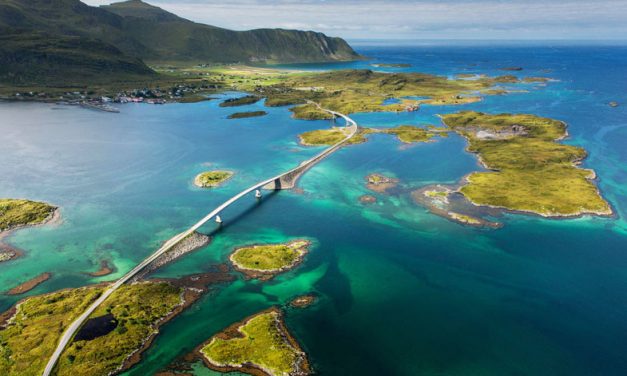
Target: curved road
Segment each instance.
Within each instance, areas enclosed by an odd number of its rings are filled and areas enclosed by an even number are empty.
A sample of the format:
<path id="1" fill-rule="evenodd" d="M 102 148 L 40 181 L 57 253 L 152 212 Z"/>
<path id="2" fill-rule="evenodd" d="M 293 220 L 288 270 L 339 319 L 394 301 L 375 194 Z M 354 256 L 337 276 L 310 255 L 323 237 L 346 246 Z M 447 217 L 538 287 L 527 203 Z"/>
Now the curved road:
<path id="1" fill-rule="evenodd" d="M 301 173 L 341 147 L 345 143 L 356 134 L 358 128 L 357 123 L 347 116 L 337 112 L 321 108 L 318 104 L 316 104 L 320 109 L 329 113 L 337 117 L 342 117 L 346 122 L 346 128 L 350 130 L 346 138 L 326 149 L 322 152 L 310 159 L 303 162 L 293 169 L 271 178 L 260 182 L 244 190 L 231 198 L 219 206 L 187 230 L 173 237 L 164 243 L 159 249 L 114 283 L 97 299 L 75 320 L 71 323 L 63 334 L 43 373 L 43 376 L 49 376 L 54 368 L 65 347 L 69 344 L 75 334 L 92 313 L 111 295 L 121 286 L 133 277 L 153 261 L 168 251 L 186 237 L 191 234 L 217 215 L 223 210 L 242 197 L 253 191 L 264 187 L 280 179 L 285 176 L 295 173 Z"/>

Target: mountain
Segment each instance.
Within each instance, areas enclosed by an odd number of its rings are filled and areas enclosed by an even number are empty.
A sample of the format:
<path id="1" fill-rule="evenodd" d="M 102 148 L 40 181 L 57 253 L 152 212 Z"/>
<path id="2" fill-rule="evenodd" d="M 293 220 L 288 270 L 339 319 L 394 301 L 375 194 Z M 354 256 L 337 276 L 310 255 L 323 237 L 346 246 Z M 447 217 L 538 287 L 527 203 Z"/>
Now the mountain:
<path id="1" fill-rule="evenodd" d="M 100 7 L 123 18 L 123 29 L 141 43 L 154 52 L 155 56 L 142 56 L 148 59 L 206 61 L 215 62 L 313 62 L 354 60 L 360 57 L 343 39 L 328 37 L 320 32 L 276 29 L 261 29 L 246 31 L 234 31 L 190 21 L 139 0 L 131 0 Z"/>
<path id="2" fill-rule="evenodd" d="M 78 36 L 53 35 L 34 32 L 16 32 L 6 29 L 0 29 L 0 82 L 13 85 L 71 86 L 84 84 L 85 82 L 96 83 L 110 83 L 114 80 L 136 80 L 157 75 L 138 58 L 128 57 L 115 47 L 99 40 Z"/>

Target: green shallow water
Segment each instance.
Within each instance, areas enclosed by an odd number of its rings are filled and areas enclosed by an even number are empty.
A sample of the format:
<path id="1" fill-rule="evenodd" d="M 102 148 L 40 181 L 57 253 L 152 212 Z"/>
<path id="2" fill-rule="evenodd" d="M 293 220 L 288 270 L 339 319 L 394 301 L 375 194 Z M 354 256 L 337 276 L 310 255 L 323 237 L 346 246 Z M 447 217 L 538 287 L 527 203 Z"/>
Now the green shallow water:
<path id="1" fill-rule="evenodd" d="M 305 310 L 286 309 L 286 323 L 308 354 L 317 373 L 331 375 L 592 375 L 621 375 L 627 371 L 624 349 L 627 342 L 627 227 L 624 220 L 627 203 L 626 105 L 612 110 L 606 104 L 609 99 L 627 103 L 620 79 L 627 53 L 624 49 L 581 48 L 500 48 L 426 47 L 419 49 L 367 49 L 363 52 L 389 62 L 413 62 L 413 69 L 443 74 L 470 73 L 499 74 L 498 67 L 522 65 L 524 75 L 541 75 L 541 69 L 553 69 L 549 76 L 561 80 L 539 88 L 528 86 L 529 92 L 489 98 L 480 103 L 456 107 L 425 107 L 412 114 L 354 114 L 360 125 L 388 127 L 403 124 L 439 124 L 436 114 L 468 109 L 496 112 L 530 112 L 567 121 L 571 137 L 567 142 L 585 147 L 590 155 L 583 165 L 597 170 L 601 190 L 617 211 L 616 217 L 555 220 L 508 214 L 499 219 L 506 225 L 497 231 L 467 228 L 433 215 L 411 202 L 410 191 L 428 184 L 457 182 L 464 175 L 479 168 L 474 156 L 464 152 L 465 140 L 455 136 L 408 147 L 385 135 L 373 135 L 368 143 L 344 148 L 305 174 L 299 184 L 303 192 L 287 191 L 266 195 L 260 204 L 250 197 L 224 212 L 225 225 L 219 230 L 212 222 L 201 230 L 214 236 L 211 244 L 158 271 L 155 277 L 176 277 L 209 270 L 213 265 L 225 262 L 234 247 L 259 242 L 280 242 L 305 236 L 315 242 L 303 265 L 268 282 L 249 281 L 236 274 L 236 281 L 220 285 L 164 327 L 141 363 L 124 374 L 136 376 L 153 374 L 230 324 L 272 305 L 284 305 L 296 296 L 314 291 L 321 299 Z M 197 221 L 224 200 L 251 184 L 297 164 L 322 149 L 299 147 L 296 136 L 303 131 L 328 127 L 328 121 L 293 121 L 287 108 L 270 108 L 266 117 L 241 120 L 226 120 L 232 109 L 219 108 L 217 101 L 192 104 L 159 106 L 123 105 L 119 115 L 39 104 L 0 104 L 3 156 L 0 160 L 0 196 L 41 199 L 61 206 L 62 224 L 19 230 L 8 241 L 26 251 L 24 258 L 0 264 L 0 285 L 4 291 L 47 270 L 54 277 L 27 295 L 115 279 L 153 251 L 163 241 Z M 364 207 L 357 198 L 369 192 L 364 185 L 364 176 L 375 171 L 399 178 L 398 195 L 377 195 L 378 202 Z M 201 190 L 192 186 L 192 178 L 200 171 L 215 168 L 235 170 L 235 177 L 219 189 Z M 96 270 L 103 258 L 116 265 L 117 273 L 101 278 L 88 277 L 84 272 Z M 0 309 L 7 309 L 20 298 L 1 295 Z M 194 375 L 216 375 L 197 363 Z M 262 109 L 262 102 L 241 110 Z"/>

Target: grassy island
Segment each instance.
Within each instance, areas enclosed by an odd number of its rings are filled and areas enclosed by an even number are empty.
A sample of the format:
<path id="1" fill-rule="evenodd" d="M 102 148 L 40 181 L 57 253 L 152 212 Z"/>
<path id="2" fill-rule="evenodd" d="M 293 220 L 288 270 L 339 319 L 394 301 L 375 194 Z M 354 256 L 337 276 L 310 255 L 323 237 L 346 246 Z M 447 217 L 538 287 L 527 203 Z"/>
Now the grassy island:
<path id="1" fill-rule="evenodd" d="M 284 244 L 278 244 L 256 245 L 236 249 L 230 257 L 230 259 L 234 266 L 249 277 L 265 279 L 270 278 L 275 275 L 282 272 L 293 268 L 302 261 L 307 252 L 311 242 L 307 240 L 295 240 Z"/>
<path id="2" fill-rule="evenodd" d="M 348 129 L 341 127 L 335 127 L 330 129 L 316 130 L 306 132 L 299 135 L 300 143 L 306 146 L 321 146 L 325 145 L 330 146 L 335 144 L 345 139 L 350 134 Z M 351 139 L 346 142 L 346 144 L 356 144 L 365 142 L 366 140 L 363 132 L 358 131 Z"/>
<path id="3" fill-rule="evenodd" d="M 401 142 L 406 143 L 410 143 L 429 142 L 438 135 L 445 136 L 448 134 L 445 132 L 434 131 L 431 129 L 426 129 L 414 126 L 406 125 L 402 125 L 393 128 L 381 129 L 383 130 L 370 128 L 368 131 L 374 133 L 383 133 L 395 135 Z"/>
<path id="4" fill-rule="evenodd" d="M 310 375 L 310 368 L 305 354 L 301 349 L 297 342 L 289 333 L 283 321 L 282 314 L 279 309 L 273 308 L 252 316 L 231 326 L 222 332 L 211 338 L 207 344 L 201 346 L 199 351 L 205 364 L 210 368 L 223 372 L 237 371 L 253 375 L 284 376 Z"/>
<path id="5" fill-rule="evenodd" d="M 51 205 L 41 202 L 18 199 L 0 199 L 0 232 L 23 226 L 35 225 L 44 223 L 52 218 L 57 208 Z"/>
<path id="6" fill-rule="evenodd" d="M 261 98 L 257 96 L 251 95 L 241 97 L 237 98 L 231 98 L 227 99 L 221 103 L 220 102 L 220 107 L 232 107 L 248 105 L 253 104 L 259 101 Z"/>
<path id="7" fill-rule="evenodd" d="M 217 170 L 219 171 L 209 171 L 201 173 L 196 176 L 194 180 L 194 184 L 199 187 L 203 188 L 207 188 L 216 187 L 220 185 L 233 176 L 233 172 L 227 171 Z"/>
<path id="8" fill-rule="evenodd" d="M 266 111 L 251 111 L 247 112 L 241 112 L 233 113 L 226 118 L 231 119 L 238 119 L 256 117 L 264 116 L 268 114 Z"/>
<path id="9" fill-rule="evenodd" d="M 365 177 L 366 183 L 366 187 L 371 190 L 380 193 L 386 193 L 387 190 L 394 188 L 399 184 L 399 180 L 395 178 L 388 177 L 384 175 L 373 173 Z"/>
<path id="10" fill-rule="evenodd" d="M 476 172 L 469 175 L 460 190 L 465 197 L 475 204 L 533 213 L 548 217 L 567 217 L 585 214 L 610 215 L 612 211 L 609 205 L 601 196 L 593 181 L 595 174 L 593 170 L 579 168 L 577 164 L 586 156 L 585 150 L 579 147 L 561 144 L 558 141 L 567 135 L 565 122 L 524 114 L 508 114 L 490 115 L 477 112 L 468 111 L 442 116 L 444 123 L 453 130 L 466 138 L 469 143 L 468 150 L 478 155 L 481 162 L 491 172 Z"/>

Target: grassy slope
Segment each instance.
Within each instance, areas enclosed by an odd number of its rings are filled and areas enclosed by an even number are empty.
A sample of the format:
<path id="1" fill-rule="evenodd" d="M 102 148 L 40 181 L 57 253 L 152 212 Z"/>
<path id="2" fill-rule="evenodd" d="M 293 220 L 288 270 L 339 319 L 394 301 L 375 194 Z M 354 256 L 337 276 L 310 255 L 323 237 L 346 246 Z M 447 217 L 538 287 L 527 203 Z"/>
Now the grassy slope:
<path id="1" fill-rule="evenodd" d="M 157 52 L 157 56 L 145 58 L 169 61 L 182 60 L 224 62 L 252 62 L 256 61 L 283 62 L 306 62 L 340 60 L 352 60 L 359 57 L 346 42 L 338 38 L 331 38 L 317 32 L 276 29 L 263 29 L 244 31 L 236 31 L 195 23 L 181 18 L 155 7 L 137 0 L 111 4 L 102 8 L 124 18 L 124 29 L 137 40 L 152 50 Z M 167 29 L 167 33 L 159 32 Z"/>
<path id="2" fill-rule="evenodd" d="M 120 366 L 125 358 L 141 346 L 142 342 L 154 332 L 154 323 L 163 317 L 181 302 L 181 289 L 166 283 L 156 283 L 152 282 L 124 286 L 109 298 L 91 317 L 98 317 L 111 312 L 119 322 L 118 328 L 108 334 L 89 341 L 81 341 L 73 342 L 62 355 L 58 368 L 58 375 L 104 375 Z M 19 305 L 18 313 L 13 321 L 7 328 L 0 331 L 0 373 L 9 376 L 21 376 L 40 375 L 44 367 L 64 329 L 98 297 L 103 290 L 103 286 L 82 287 L 28 298 Z"/>
<path id="3" fill-rule="evenodd" d="M 490 115 L 469 111 L 442 116 L 445 124 L 468 139 L 469 143 L 468 150 L 478 154 L 486 167 L 497 171 L 489 172 L 475 172 L 468 177 L 468 183 L 461 188 L 461 192 L 476 204 L 502 207 L 513 210 L 526 211 L 548 216 L 571 216 L 588 213 L 610 214 L 611 210 L 608 204 L 600 195 L 596 187 L 590 178 L 594 176 L 592 171 L 579 168 L 575 165 L 587 155 L 582 148 L 555 142 L 565 136 L 565 124 L 556 120 L 529 115 L 514 115 L 510 114 Z M 514 124 L 523 126 L 528 134 L 500 140 L 482 140 L 475 137 L 475 132 L 480 129 L 494 131 L 508 130 Z"/>
<path id="4" fill-rule="evenodd" d="M 45 86 L 71 86 L 87 83 L 111 83 L 117 81 L 139 80 L 149 78 L 156 78 L 157 74 L 144 64 L 141 60 L 124 55 L 116 47 L 88 37 L 51 35 L 43 33 L 11 32 L 0 34 L 0 82 L 15 85 L 26 85 L 35 83 Z"/>
<path id="5" fill-rule="evenodd" d="M 0 231 L 23 225 L 33 225 L 41 223 L 47 219 L 56 208 L 45 203 L 26 200 L 12 199 L 0 199 Z"/>

